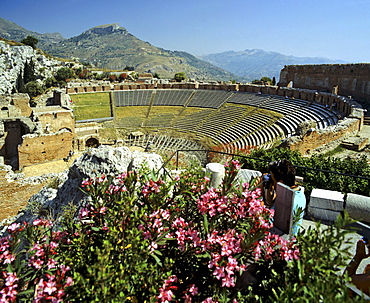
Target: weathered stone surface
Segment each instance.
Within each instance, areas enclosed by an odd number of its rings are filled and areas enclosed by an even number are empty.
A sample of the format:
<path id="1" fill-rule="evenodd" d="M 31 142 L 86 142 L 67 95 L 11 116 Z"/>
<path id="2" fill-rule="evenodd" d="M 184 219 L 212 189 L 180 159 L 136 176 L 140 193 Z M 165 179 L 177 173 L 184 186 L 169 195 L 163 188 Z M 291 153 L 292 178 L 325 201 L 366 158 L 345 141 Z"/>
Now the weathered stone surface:
<path id="1" fill-rule="evenodd" d="M 51 161 L 55 159 L 62 159 L 68 156 L 70 150 L 72 149 L 73 133 L 66 131 L 61 131 L 56 133 L 50 134 L 37 135 L 33 134 L 25 135 L 22 137 L 23 141 L 18 147 L 19 168 L 21 168 L 35 164 Z"/>
<path id="2" fill-rule="evenodd" d="M 244 183 L 246 182 L 250 182 L 253 178 L 257 177 L 262 176 L 262 173 L 260 171 L 245 169 L 240 169 L 235 179 L 236 184 L 240 183 L 240 182 Z"/>
<path id="3" fill-rule="evenodd" d="M 318 208 L 309 206 L 308 209 L 308 214 L 312 217 L 316 219 L 333 222 L 336 220 L 339 215 L 341 215 L 341 212 L 337 211 L 330 210 L 326 209 Z"/>
<path id="4" fill-rule="evenodd" d="M 330 210 L 339 211 L 343 211 L 344 207 L 344 196 L 341 192 L 321 189 L 313 189 L 311 193 L 310 200 L 310 206 L 312 207 Z"/>
<path id="5" fill-rule="evenodd" d="M 351 96 L 356 100 L 370 102 L 370 97 L 368 85 L 370 70 L 370 64 L 366 63 L 360 63 L 358 64 L 332 64 L 310 65 L 288 65 L 283 68 L 280 73 L 280 77 L 279 86 L 287 86 L 291 80 L 295 88 L 299 88 L 317 90 L 323 92 L 332 92 L 335 87 L 336 89 L 336 93 L 343 96 Z"/>
<path id="6" fill-rule="evenodd" d="M 355 194 L 349 193 L 346 198 L 346 203 L 345 208 L 351 218 L 358 220 L 364 221 L 370 223 L 370 197 Z"/>
<path id="7" fill-rule="evenodd" d="M 114 148 L 107 146 L 100 146 L 97 148 L 93 148 L 84 153 L 81 157 L 77 158 L 71 167 L 70 170 L 74 172 L 81 180 L 85 178 L 92 177 L 96 177 L 102 174 L 118 174 L 127 171 L 128 167 L 131 162 L 132 158 L 132 154 L 127 147 L 120 147 Z"/>
<path id="8" fill-rule="evenodd" d="M 216 188 L 220 185 L 224 177 L 225 173 L 225 168 L 222 164 L 218 163 L 208 163 L 206 166 L 206 172 L 210 173 L 211 175 L 211 177 L 210 186 Z"/>
<path id="9" fill-rule="evenodd" d="M 153 153 L 141 152 L 137 151 L 133 151 L 132 154 L 132 161 L 130 165 L 130 170 L 135 170 L 145 165 L 151 170 L 157 171 L 161 168 L 163 164 L 163 160 L 161 156 L 157 154 Z"/>
<path id="10" fill-rule="evenodd" d="M 315 121 L 304 121 L 299 124 L 297 129 L 296 132 L 298 135 L 302 135 L 306 134 L 309 130 L 316 129 L 317 127 L 317 122 Z"/>

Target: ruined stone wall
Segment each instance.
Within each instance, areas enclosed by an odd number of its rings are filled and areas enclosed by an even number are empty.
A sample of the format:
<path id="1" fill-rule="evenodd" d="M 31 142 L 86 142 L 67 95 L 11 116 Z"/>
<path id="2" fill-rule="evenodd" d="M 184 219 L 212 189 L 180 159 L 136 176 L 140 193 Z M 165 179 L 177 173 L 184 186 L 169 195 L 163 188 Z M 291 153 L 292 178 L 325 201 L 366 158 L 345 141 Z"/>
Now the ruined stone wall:
<path id="1" fill-rule="evenodd" d="M 317 130 L 308 132 L 304 135 L 294 140 L 294 136 L 292 139 L 285 141 L 287 142 L 281 145 L 290 149 L 299 151 L 303 155 L 307 154 L 319 147 L 336 140 L 341 139 L 357 134 L 359 127 L 360 129 L 361 120 L 354 118 L 350 118 L 340 122 L 339 124 L 334 127 L 331 127 L 327 129 L 318 131 Z"/>
<path id="2" fill-rule="evenodd" d="M 324 64 L 320 65 L 290 65 L 286 66 L 281 70 L 279 86 L 287 86 L 292 82 L 294 88 L 300 88 L 316 90 L 322 92 L 335 93 L 342 96 L 351 96 L 357 101 L 363 102 L 370 105 L 370 64 Z"/>
<path id="3" fill-rule="evenodd" d="M 56 132 L 62 129 L 67 129 L 74 133 L 75 129 L 75 121 L 72 113 L 73 112 L 65 110 L 67 111 L 51 111 L 37 114 L 38 118 L 41 123 L 43 128 L 48 128 L 47 132 Z"/>
<path id="4" fill-rule="evenodd" d="M 16 94 L 12 95 L 12 102 L 15 107 L 20 111 L 19 115 L 26 117 L 28 117 L 31 115 L 32 111 L 32 109 L 29 104 L 30 98 L 28 94 Z M 11 113 L 11 116 L 16 116 L 16 115 Z"/>
<path id="5" fill-rule="evenodd" d="M 68 156 L 69 152 L 72 148 L 72 144 L 74 135 L 71 133 L 66 131 L 53 134 L 47 134 L 39 136 L 31 135 L 27 135 L 23 136 L 23 142 L 18 148 L 19 169 L 28 166 L 41 163 L 64 158 Z"/>

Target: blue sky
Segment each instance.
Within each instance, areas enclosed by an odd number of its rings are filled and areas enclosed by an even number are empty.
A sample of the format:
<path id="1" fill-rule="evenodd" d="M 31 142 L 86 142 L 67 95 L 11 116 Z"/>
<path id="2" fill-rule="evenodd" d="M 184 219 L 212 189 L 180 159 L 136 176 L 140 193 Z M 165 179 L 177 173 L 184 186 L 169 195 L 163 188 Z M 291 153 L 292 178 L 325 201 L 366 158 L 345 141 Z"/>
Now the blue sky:
<path id="1" fill-rule="evenodd" d="M 318 56 L 342 60 L 353 63 L 370 62 L 370 0 L 304 0 L 273 0 L 258 1 L 242 0 L 184 0 L 180 1 L 118 0 L 101 1 L 87 0 L 54 0 L 50 1 L 40 0 L 0 0 L 0 16 L 30 30 L 40 33 L 59 32 L 66 38 L 78 35 L 89 28 L 103 24 L 118 23 L 138 38 L 165 49 L 185 51 L 195 55 L 199 55 L 229 51 L 241 51 L 247 49 L 261 49 L 300 57 L 309 56 Z"/>

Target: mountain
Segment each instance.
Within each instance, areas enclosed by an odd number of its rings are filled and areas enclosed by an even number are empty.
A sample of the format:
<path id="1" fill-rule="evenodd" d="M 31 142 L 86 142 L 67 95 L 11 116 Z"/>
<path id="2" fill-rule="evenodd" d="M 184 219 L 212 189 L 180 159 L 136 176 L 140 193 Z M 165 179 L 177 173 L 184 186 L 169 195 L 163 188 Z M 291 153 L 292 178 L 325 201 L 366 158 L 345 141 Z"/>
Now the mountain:
<path id="1" fill-rule="evenodd" d="M 93 64 L 97 67 L 115 70 L 122 70 L 127 66 L 134 67 L 136 72 L 158 73 L 161 78 L 172 78 L 176 72 L 185 72 L 189 78 L 201 79 L 228 80 L 237 78 L 235 75 L 200 59 L 188 53 L 180 51 L 171 51 L 156 47 L 135 37 L 117 23 L 97 26 L 88 30 L 77 36 L 67 39 L 63 38 L 59 33 L 52 33 L 40 34 L 35 32 L 29 31 L 10 21 L 0 18 L 0 37 L 1 37 L 19 42 L 24 38 L 29 35 L 36 37 L 39 41 L 37 47 L 56 57 L 71 59 L 72 58 L 78 58 L 81 62 Z"/>
<path id="2" fill-rule="evenodd" d="M 172 78 L 176 72 L 185 72 L 188 77 L 198 79 L 209 79 L 228 80 L 237 76 L 209 63 L 201 60 L 192 55 L 185 52 L 177 51 L 171 51 L 156 47 L 147 42 L 142 41 L 130 33 L 124 28 L 115 23 L 113 24 L 103 25 L 92 28 L 79 35 L 45 47 L 44 50 L 53 55 L 64 58 L 78 58 L 82 62 L 94 64 L 96 67 L 113 69 L 114 70 L 122 70 L 127 66 L 134 67 L 136 72 L 142 72 L 157 73 L 163 78 Z"/>
<path id="3" fill-rule="evenodd" d="M 33 36 L 39 40 L 37 47 L 43 49 L 47 45 L 61 41 L 65 39 L 60 33 L 50 33 L 40 34 L 36 32 L 30 31 L 12 22 L 2 18 L 0 18 L 0 37 L 7 39 L 12 40 L 19 42 L 28 36 Z"/>
<path id="4" fill-rule="evenodd" d="M 289 56 L 276 52 L 266 51 L 258 49 L 254 49 L 250 50 L 246 50 L 237 52 L 235 51 L 230 51 L 212 54 L 198 57 L 208 62 L 233 73 L 250 81 L 266 76 L 271 78 L 275 77 L 277 81 L 279 79 L 280 71 L 285 65 L 308 64 L 325 64 L 344 63 L 341 61 L 334 61 L 326 58 L 316 57 L 301 57 Z"/>

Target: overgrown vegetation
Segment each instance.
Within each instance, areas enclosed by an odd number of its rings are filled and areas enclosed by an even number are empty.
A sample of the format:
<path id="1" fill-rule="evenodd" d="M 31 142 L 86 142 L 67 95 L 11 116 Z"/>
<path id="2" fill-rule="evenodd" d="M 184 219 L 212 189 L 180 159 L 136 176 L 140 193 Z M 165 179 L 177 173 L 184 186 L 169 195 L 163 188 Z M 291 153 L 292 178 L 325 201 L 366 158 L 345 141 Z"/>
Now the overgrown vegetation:
<path id="1" fill-rule="evenodd" d="M 297 174 L 304 178 L 304 185 L 306 189 L 306 194 L 309 194 L 313 188 L 327 189 L 344 193 L 352 193 L 370 196 L 370 185 L 368 180 L 349 176 L 349 175 L 360 176 L 370 178 L 370 166 L 367 161 L 369 160 L 364 156 L 356 160 L 348 158 L 344 159 L 340 159 L 332 157 L 326 157 L 322 155 L 314 155 L 311 157 L 304 157 L 297 151 L 292 151 L 288 149 L 275 148 L 270 150 L 260 149 L 252 150 L 248 156 L 265 160 L 267 161 L 261 161 L 249 158 L 243 158 L 241 161 L 244 167 L 261 171 L 262 172 L 268 172 L 268 164 L 270 160 L 273 161 L 283 159 L 289 159 L 297 168 Z M 342 175 L 329 173 L 318 170 L 324 170 L 341 173 L 346 175 Z M 319 169 L 312 170 L 308 168 Z"/>
<path id="2" fill-rule="evenodd" d="M 91 201 L 79 209 L 72 205 L 66 208 L 64 216 L 57 227 L 45 218 L 37 219 L 31 224 L 14 223 L 7 228 L 8 233 L 0 241 L 0 270 L 3 282 L 0 286 L 0 295 L 3 302 L 98 302 L 318 302 L 350 302 L 355 300 L 351 298 L 344 282 L 349 280 L 338 271 L 346 263 L 347 251 L 343 247 L 344 236 L 351 231 L 341 229 L 349 223 L 348 219 L 340 221 L 335 225 L 321 231 L 320 226 L 300 232 L 296 239 L 285 240 L 268 232 L 273 212 L 265 207 L 260 198 L 260 191 L 254 183 L 233 185 L 239 166 L 236 160 L 225 165 L 226 173 L 224 181 L 218 189 L 209 187 L 209 179 L 199 167 L 193 166 L 182 172 L 180 177 L 172 180 L 148 171 L 136 172 L 126 172 L 117 176 L 104 176 L 94 179 L 87 179 L 82 182 L 82 189 L 91 197 Z M 253 279 L 246 279 L 245 272 L 249 273 Z M 77 211 L 78 219 L 73 219 Z"/>

